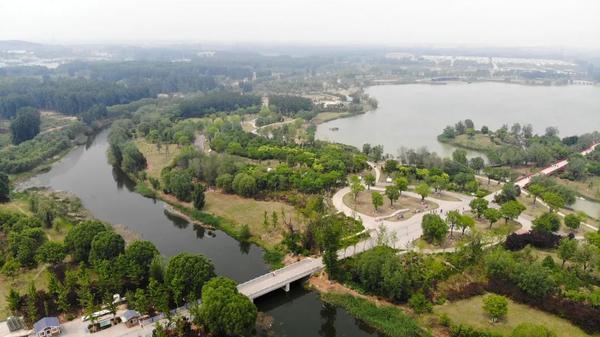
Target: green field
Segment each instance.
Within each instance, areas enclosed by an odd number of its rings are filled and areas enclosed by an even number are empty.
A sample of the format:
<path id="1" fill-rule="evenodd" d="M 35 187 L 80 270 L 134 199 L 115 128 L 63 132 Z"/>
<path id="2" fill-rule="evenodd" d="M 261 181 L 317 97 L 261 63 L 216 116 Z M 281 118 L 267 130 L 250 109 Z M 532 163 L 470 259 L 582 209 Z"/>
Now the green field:
<path id="1" fill-rule="evenodd" d="M 231 220 L 236 227 L 247 223 L 253 236 L 257 237 L 265 246 L 272 247 L 281 242 L 284 234 L 287 230 L 283 224 L 281 212 L 283 210 L 288 220 L 291 219 L 292 223 L 296 229 L 303 229 L 303 223 L 298 220 L 294 208 L 287 204 L 275 201 L 261 201 L 253 199 L 245 198 L 235 195 L 218 192 L 206 192 L 206 205 L 203 211 Z M 264 215 L 266 211 L 270 222 L 271 220 L 272 212 L 276 212 L 279 220 L 279 224 L 276 228 L 270 227 L 266 228 L 263 225 Z"/>
<path id="2" fill-rule="evenodd" d="M 438 314 L 446 314 L 456 324 L 462 324 L 481 329 L 487 329 L 508 336 L 515 327 L 522 323 L 528 322 L 543 325 L 556 333 L 560 337 L 583 337 L 589 335 L 568 321 L 556 316 L 513 301 L 509 300 L 508 311 L 507 317 L 502 321 L 495 323 L 491 323 L 490 319 L 484 312 L 482 308 L 483 302 L 483 296 L 476 296 L 471 298 L 439 306 L 434 307 L 434 312 Z"/>
<path id="3" fill-rule="evenodd" d="M 488 135 L 477 133 L 472 138 L 465 134 L 456 136 L 454 139 L 449 139 L 447 142 L 453 145 L 464 148 L 469 149 L 486 152 L 484 151 L 493 150 L 499 146 L 493 142 Z"/>
<path id="4" fill-rule="evenodd" d="M 143 139 L 136 139 L 135 144 L 146 159 L 147 163 L 147 168 L 146 170 L 149 176 L 156 178 L 160 178 L 160 173 L 162 169 L 170 164 L 173 158 L 180 153 L 181 148 L 176 145 L 170 144 L 167 152 L 167 145 L 162 145 L 160 151 L 155 144 L 150 143 Z"/>

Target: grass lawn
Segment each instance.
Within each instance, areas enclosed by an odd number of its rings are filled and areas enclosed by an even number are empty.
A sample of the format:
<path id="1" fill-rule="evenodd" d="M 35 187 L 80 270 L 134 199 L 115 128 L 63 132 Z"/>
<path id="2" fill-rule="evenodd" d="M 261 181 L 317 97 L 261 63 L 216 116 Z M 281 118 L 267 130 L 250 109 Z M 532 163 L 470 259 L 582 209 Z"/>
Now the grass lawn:
<path id="1" fill-rule="evenodd" d="M 450 141 L 451 144 L 461 147 L 476 150 L 482 151 L 493 150 L 499 146 L 493 142 L 488 135 L 481 134 L 477 133 L 471 139 L 467 134 L 459 135 Z"/>
<path id="2" fill-rule="evenodd" d="M 536 218 L 548 212 L 548 208 L 542 204 L 538 202 L 534 205 L 532 197 L 522 194 L 518 197 L 518 201 L 528 208 L 523 213 L 533 218 Z M 600 227 L 600 221 L 597 220 L 588 216 L 585 222 L 593 226 Z M 586 226 L 582 226 L 574 233 L 577 235 L 582 235 L 586 232 L 592 230 Z M 572 214 L 576 213 L 575 211 L 568 209 L 561 209 L 560 212 L 564 214 Z M 563 225 L 561 227 L 563 231 L 568 232 L 571 230 Z"/>
<path id="3" fill-rule="evenodd" d="M 0 320 L 4 319 L 10 314 L 7 307 L 6 298 L 11 288 L 18 290 L 21 294 L 25 294 L 32 280 L 38 290 L 43 290 L 47 289 L 48 275 L 45 265 L 41 265 L 36 268 L 29 270 L 23 270 L 13 279 L 8 278 L 4 275 L 0 275 Z"/>
<path id="4" fill-rule="evenodd" d="M 160 152 L 157 148 L 156 144 L 149 143 L 144 139 L 140 138 L 135 141 L 135 143 L 146 159 L 148 166 L 146 170 L 149 176 L 157 178 L 160 178 L 160 173 L 162 169 L 170 164 L 174 157 L 178 155 L 181 149 L 176 145 L 172 144 L 168 145 L 168 153 L 166 150 L 167 145 L 162 145 Z"/>
<path id="5" fill-rule="evenodd" d="M 325 123 L 325 122 L 340 118 L 346 117 L 347 116 L 351 114 L 347 112 L 322 112 L 318 114 L 312 119 L 312 123 L 318 124 Z"/>
<path id="6" fill-rule="evenodd" d="M 233 221 L 235 226 L 248 225 L 253 236 L 257 237 L 261 241 L 268 247 L 272 247 L 281 242 L 283 235 L 287 230 L 283 224 L 281 211 L 283 210 L 286 216 L 287 222 L 291 217 L 291 221 L 295 228 L 299 229 L 303 229 L 303 224 L 297 218 L 295 210 L 292 206 L 281 202 L 273 201 L 260 201 L 229 194 L 225 194 L 220 192 L 210 191 L 206 193 L 206 205 L 203 211 L 228 219 Z M 267 212 L 268 220 L 271 225 L 272 213 L 276 211 L 278 219 L 278 226 L 274 227 L 272 225 L 266 228 L 263 224 L 265 210 Z"/>
<path id="7" fill-rule="evenodd" d="M 455 323 L 459 323 L 496 332 L 508 336 L 513 329 L 518 325 L 522 323 L 529 322 L 542 325 L 557 333 L 558 337 L 583 337 L 589 335 L 568 321 L 557 316 L 509 300 L 507 317 L 498 323 L 492 324 L 489 318 L 483 310 L 483 296 L 476 296 L 471 298 L 439 306 L 434 307 L 435 314 L 446 314 Z"/>
<path id="8" fill-rule="evenodd" d="M 413 210 L 427 207 L 428 210 L 437 208 L 439 206 L 432 202 L 426 200 L 423 205 L 419 199 L 403 195 L 391 206 L 389 200 L 384 194 L 384 201 L 382 206 L 376 211 L 373 206 L 371 197 L 372 191 L 365 190 L 359 193 L 355 202 L 352 194 L 350 193 L 344 195 L 343 200 L 345 204 L 358 212 L 372 216 L 377 216 L 377 217 L 389 215 L 398 210 L 405 209 Z M 414 213 L 409 211 L 404 216 Z"/>
<path id="9" fill-rule="evenodd" d="M 508 221 L 508 224 L 503 218 L 493 224 L 492 228 L 490 230 L 490 225 L 488 221 L 483 218 L 478 219 L 477 216 L 468 212 L 475 220 L 475 229 L 483 233 L 489 233 L 493 235 L 500 235 L 504 236 L 514 232 L 518 230 L 522 227 L 518 222 L 511 220 Z"/>

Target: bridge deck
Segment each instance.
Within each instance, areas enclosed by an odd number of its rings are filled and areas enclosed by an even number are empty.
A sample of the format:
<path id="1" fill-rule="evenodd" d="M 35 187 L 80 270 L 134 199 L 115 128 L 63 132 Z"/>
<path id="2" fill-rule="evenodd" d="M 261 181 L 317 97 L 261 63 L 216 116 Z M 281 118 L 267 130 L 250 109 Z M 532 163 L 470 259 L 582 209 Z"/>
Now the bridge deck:
<path id="1" fill-rule="evenodd" d="M 238 285 L 238 291 L 251 299 L 254 299 L 277 289 L 284 287 L 290 283 L 310 275 L 320 270 L 324 267 L 322 259 L 308 258 L 287 266 Z"/>

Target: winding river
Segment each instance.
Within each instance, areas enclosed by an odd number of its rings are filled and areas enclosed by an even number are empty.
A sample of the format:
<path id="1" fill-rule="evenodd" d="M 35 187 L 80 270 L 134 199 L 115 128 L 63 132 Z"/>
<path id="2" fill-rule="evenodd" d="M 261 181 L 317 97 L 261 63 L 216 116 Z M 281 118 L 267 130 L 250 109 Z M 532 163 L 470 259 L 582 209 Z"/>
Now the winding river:
<path id="1" fill-rule="evenodd" d="M 100 133 L 85 146 L 78 147 L 57 163 L 47 172 L 39 175 L 22 184 L 20 188 L 40 186 L 73 193 L 79 197 L 84 205 L 96 218 L 115 224 L 121 224 L 138 233 L 142 238 L 153 242 L 163 255 L 167 257 L 183 252 L 201 253 L 213 261 L 217 274 L 232 278 L 240 283 L 268 272 L 269 268 L 262 259 L 263 249 L 254 245 L 243 245 L 220 230 L 211 231 L 199 228 L 182 219 L 170 215 L 165 212 L 165 203 L 144 197 L 134 192 L 134 183 L 108 164 L 106 154 L 108 129 Z M 340 336 L 374 336 L 378 334 L 352 317 L 342 309 L 323 304 L 316 293 L 305 291 L 301 285 L 294 285 L 289 293 L 277 291 L 256 300 L 259 310 L 273 317 L 273 331 L 276 336 L 302 337 L 309 336 L 335 337 Z"/>
<path id="2" fill-rule="evenodd" d="M 453 123 L 458 119 L 471 118 L 477 123 L 485 123 L 495 129 L 508 120 L 534 124 L 538 129 L 547 126 L 559 126 L 565 135 L 590 131 L 600 125 L 600 89 L 579 87 L 543 88 L 484 83 L 468 85 L 462 84 L 439 86 L 413 85 L 372 87 L 367 92 L 379 100 L 379 109 L 364 115 L 334 121 L 320 125 L 317 134 L 319 138 L 360 146 L 364 143 L 383 144 L 386 151 L 393 154 L 402 145 L 409 147 L 426 146 L 442 155 L 450 154 L 452 148 L 436 142 L 435 137 L 445 125 Z M 57 163 L 47 172 L 39 175 L 22 184 L 21 187 L 40 186 L 71 192 L 78 196 L 95 217 L 114 224 L 121 224 L 140 234 L 142 238 L 153 242 L 166 258 L 181 252 L 202 253 L 214 262 L 217 273 L 242 282 L 267 272 L 269 268 L 263 261 L 261 247 L 243 245 L 219 230 L 211 231 L 195 227 L 184 220 L 165 213 L 165 203 L 143 197 L 135 192 L 133 182 L 108 164 L 106 157 L 108 130 L 100 133 L 85 146 L 78 147 Z M 273 317 L 273 333 L 278 336 L 322 336 L 326 337 L 347 336 L 376 336 L 376 332 L 353 318 L 344 310 L 322 303 L 316 294 L 295 285 L 289 293 L 275 292 L 256 301 L 258 309 Z M 598 204 L 581 202 L 588 212 L 600 216 Z M 559 118 L 564 111 L 560 107 L 570 106 L 570 118 Z M 338 132 L 330 131 L 334 127 L 340 128 Z"/>

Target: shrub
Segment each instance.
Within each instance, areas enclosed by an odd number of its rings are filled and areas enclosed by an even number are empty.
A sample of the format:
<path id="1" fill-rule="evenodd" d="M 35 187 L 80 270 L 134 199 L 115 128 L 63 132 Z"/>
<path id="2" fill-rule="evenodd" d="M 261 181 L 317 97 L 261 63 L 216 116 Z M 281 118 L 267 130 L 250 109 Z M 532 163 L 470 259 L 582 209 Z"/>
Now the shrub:
<path id="1" fill-rule="evenodd" d="M 483 330 L 478 330 L 471 327 L 462 325 L 458 325 L 451 328 L 451 337 L 501 337 L 503 335 Z"/>
<path id="2" fill-rule="evenodd" d="M 491 294 L 484 297 L 483 302 L 483 308 L 488 314 L 491 318 L 493 322 L 495 322 L 505 317 L 507 313 L 508 309 L 508 302 L 505 297 L 500 295 Z"/>
<path id="3" fill-rule="evenodd" d="M 415 313 L 419 314 L 431 312 L 433 308 L 431 302 L 425 297 L 423 293 L 419 292 L 412 295 L 409 300 L 408 304 L 415 312 Z"/>
<path id="4" fill-rule="evenodd" d="M 522 249 L 527 245 L 531 245 L 538 248 L 553 248 L 557 247 L 562 237 L 558 235 L 552 233 L 533 230 L 527 233 L 519 234 L 513 233 L 508 236 L 505 243 L 505 248 L 509 250 L 514 251 Z"/>

